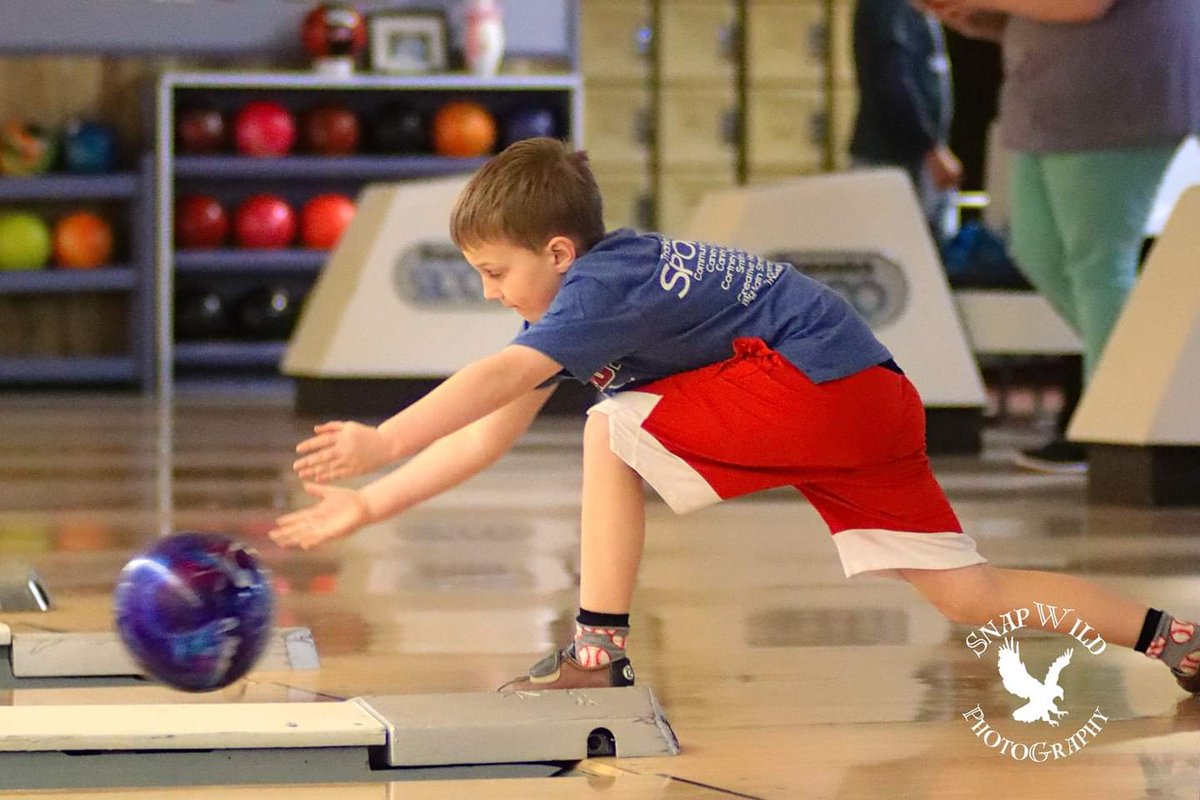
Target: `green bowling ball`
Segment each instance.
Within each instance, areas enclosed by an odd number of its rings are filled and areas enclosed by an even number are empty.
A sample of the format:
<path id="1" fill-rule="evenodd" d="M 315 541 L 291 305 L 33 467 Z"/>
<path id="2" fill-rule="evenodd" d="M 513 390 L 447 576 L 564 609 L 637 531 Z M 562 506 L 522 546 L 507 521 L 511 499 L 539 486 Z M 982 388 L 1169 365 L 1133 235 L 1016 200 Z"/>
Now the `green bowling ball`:
<path id="1" fill-rule="evenodd" d="M 52 249 L 52 238 L 50 228 L 42 218 L 35 214 L 27 211 L 0 212 L 0 270 L 33 270 L 43 268 L 48 262 Z"/>

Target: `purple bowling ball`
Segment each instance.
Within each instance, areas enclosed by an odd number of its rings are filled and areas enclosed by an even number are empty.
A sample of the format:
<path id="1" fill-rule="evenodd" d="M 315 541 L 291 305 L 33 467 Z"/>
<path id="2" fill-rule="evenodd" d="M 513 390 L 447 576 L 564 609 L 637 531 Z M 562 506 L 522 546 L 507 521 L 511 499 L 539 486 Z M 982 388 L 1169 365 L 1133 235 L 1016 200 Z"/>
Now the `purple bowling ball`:
<path id="1" fill-rule="evenodd" d="M 184 531 L 164 538 L 130 560 L 119 576 L 115 597 L 116 626 L 128 651 L 147 674 L 177 689 L 196 692 L 211 691 L 228 685 L 247 673 L 262 654 L 272 629 L 274 601 L 269 576 L 249 549 L 221 534 Z"/>
<path id="2" fill-rule="evenodd" d="M 557 136 L 557 125 L 555 116 L 549 109 L 538 107 L 527 107 L 516 110 L 503 118 L 503 143 L 507 145 L 525 139 L 539 137 L 549 137 L 553 138 Z"/>

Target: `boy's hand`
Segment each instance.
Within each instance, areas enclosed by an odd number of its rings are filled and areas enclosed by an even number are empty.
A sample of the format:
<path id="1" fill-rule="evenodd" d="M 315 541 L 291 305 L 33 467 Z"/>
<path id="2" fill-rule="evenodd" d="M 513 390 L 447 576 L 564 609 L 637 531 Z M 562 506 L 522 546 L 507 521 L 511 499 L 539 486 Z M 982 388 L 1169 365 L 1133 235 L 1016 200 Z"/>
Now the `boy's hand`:
<path id="1" fill-rule="evenodd" d="M 336 421 L 320 424 L 313 429 L 316 435 L 300 443 L 295 451 L 303 457 L 294 462 L 293 469 L 302 480 L 323 483 L 370 472 L 386 464 L 390 459 L 387 444 L 377 428 L 353 422 Z"/>
<path id="2" fill-rule="evenodd" d="M 365 501 L 356 491 L 347 488 L 304 483 L 305 492 L 321 500 L 316 505 L 281 517 L 275 521 L 275 528 L 269 532 L 270 538 L 281 547 L 309 549 L 329 540 L 348 536 L 370 521 L 370 513 Z"/>

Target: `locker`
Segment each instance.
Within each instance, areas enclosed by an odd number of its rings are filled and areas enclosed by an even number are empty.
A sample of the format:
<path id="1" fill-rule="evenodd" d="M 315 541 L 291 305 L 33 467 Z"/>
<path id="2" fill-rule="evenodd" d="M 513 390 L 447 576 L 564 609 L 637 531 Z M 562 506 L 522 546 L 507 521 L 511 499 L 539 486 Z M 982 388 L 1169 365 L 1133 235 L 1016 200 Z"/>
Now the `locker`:
<path id="1" fill-rule="evenodd" d="M 733 84 L 708 88 L 700 88 L 663 85 L 659 101 L 658 142 L 660 163 L 667 165 L 696 164 L 732 165 L 736 157 L 737 130 L 736 97 Z"/>
<path id="2" fill-rule="evenodd" d="M 685 79 L 733 82 L 736 72 L 737 57 L 736 4 L 724 0 L 663 0 L 660 13 L 659 37 L 661 76 L 664 81 Z"/>

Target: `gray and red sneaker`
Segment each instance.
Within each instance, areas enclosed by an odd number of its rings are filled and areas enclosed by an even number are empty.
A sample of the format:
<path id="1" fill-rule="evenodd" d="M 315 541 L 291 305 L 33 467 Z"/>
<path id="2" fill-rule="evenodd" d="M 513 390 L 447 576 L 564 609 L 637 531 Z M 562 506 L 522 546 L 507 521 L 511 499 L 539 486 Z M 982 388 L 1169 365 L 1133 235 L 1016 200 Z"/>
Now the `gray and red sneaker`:
<path id="1" fill-rule="evenodd" d="M 539 661 L 530 668 L 528 675 L 509 681 L 498 689 L 504 692 L 623 687 L 633 686 L 635 678 L 633 667 L 627 657 L 618 658 L 607 664 L 596 667 L 586 667 L 579 664 L 574 657 L 574 643 L 560 649 Z"/>

